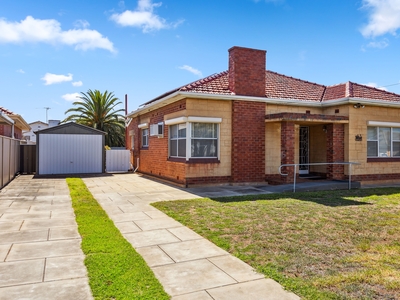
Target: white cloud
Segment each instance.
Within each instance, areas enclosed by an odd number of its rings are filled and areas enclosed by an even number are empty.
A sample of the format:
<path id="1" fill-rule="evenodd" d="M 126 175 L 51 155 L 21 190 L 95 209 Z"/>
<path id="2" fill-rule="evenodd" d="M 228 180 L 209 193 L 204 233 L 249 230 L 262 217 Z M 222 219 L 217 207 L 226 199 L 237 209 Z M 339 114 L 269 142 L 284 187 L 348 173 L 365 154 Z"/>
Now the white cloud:
<path id="1" fill-rule="evenodd" d="M 79 87 L 83 85 L 82 81 L 75 81 L 77 82 L 72 82 L 72 85 L 76 87 Z"/>
<path id="2" fill-rule="evenodd" d="M 77 28 L 87 28 L 91 25 L 90 24 L 88 21 L 84 20 L 77 20 L 74 22 L 74 26 Z"/>
<path id="3" fill-rule="evenodd" d="M 51 19 L 43 20 L 39 19 L 35 19 L 31 16 L 28 16 L 20 22 L 9 22 L 4 19 L 0 19 L 0 43 L 21 43 L 28 42 L 33 43 L 40 42 L 54 45 L 61 44 L 72 46 L 76 49 L 85 50 L 100 48 L 112 52 L 116 52 L 112 42 L 108 38 L 104 37 L 96 30 L 82 29 L 73 29 L 65 31 L 62 30 L 60 24 L 57 20 Z M 79 21 L 80 26 L 88 25 L 88 23 L 84 21 Z"/>
<path id="4" fill-rule="evenodd" d="M 369 20 L 368 24 L 361 28 L 361 32 L 364 37 L 375 37 L 383 35 L 389 33 L 395 35 L 397 30 L 400 28 L 400 0 L 363 0 L 363 7 L 369 11 Z"/>
<path id="5" fill-rule="evenodd" d="M 198 70 L 192 67 L 187 65 L 182 65 L 184 66 L 179 67 L 179 69 L 185 70 L 190 72 L 195 75 L 201 77 L 203 76 L 201 71 Z"/>
<path id="6" fill-rule="evenodd" d="M 371 87 L 379 89 L 386 91 L 387 91 L 387 88 L 378 86 L 378 84 L 373 82 L 368 82 L 370 83 L 366 83 L 365 85 Z"/>
<path id="7" fill-rule="evenodd" d="M 373 41 L 369 43 L 368 43 L 367 47 L 374 48 L 384 49 L 385 48 L 390 45 L 389 44 L 389 43 L 387 39 L 384 39 L 380 41 Z"/>
<path id="8" fill-rule="evenodd" d="M 60 75 L 49 73 L 47 73 L 40 79 L 45 81 L 44 85 L 49 85 L 57 83 L 72 81 L 73 79 L 73 75 L 69 73 L 68 75 Z"/>
<path id="9" fill-rule="evenodd" d="M 61 96 L 64 100 L 72 102 L 79 101 L 80 101 L 80 98 L 78 97 L 82 96 L 78 93 L 72 93 L 68 94 L 68 93 Z"/>
<path id="10" fill-rule="evenodd" d="M 18 69 L 16 72 L 23 74 L 25 74 L 25 71 L 21 69 Z"/>
<path id="11" fill-rule="evenodd" d="M 127 10 L 120 14 L 114 13 L 110 18 L 118 24 L 122 26 L 128 26 L 142 28 L 142 31 L 145 33 L 156 30 L 172 27 L 176 27 L 181 24 L 183 20 L 177 22 L 173 24 L 167 24 L 166 20 L 154 13 L 154 8 L 159 7 L 163 4 L 161 3 L 152 3 L 152 0 L 139 0 L 137 8 L 133 11 Z"/>

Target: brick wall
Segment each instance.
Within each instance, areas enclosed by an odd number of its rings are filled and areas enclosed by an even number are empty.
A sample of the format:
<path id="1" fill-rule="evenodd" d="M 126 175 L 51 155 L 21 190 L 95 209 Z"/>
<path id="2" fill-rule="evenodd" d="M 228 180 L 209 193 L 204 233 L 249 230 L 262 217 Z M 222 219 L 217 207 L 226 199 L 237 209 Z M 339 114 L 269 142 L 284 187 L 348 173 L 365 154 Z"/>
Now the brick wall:
<path id="1" fill-rule="evenodd" d="M 164 126 L 164 137 L 160 138 L 156 136 L 149 136 L 149 145 L 147 149 L 141 148 L 141 131 L 137 126 L 145 121 L 144 120 L 149 121 L 149 125 L 158 123 L 164 121 L 164 115 L 169 114 L 186 109 L 186 100 L 182 100 L 166 106 L 133 119 L 128 129 L 128 135 L 130 130 L 134 130 L 134 149 L 132 152 L 133 159 L 140 158 L 139 168 L 138 170 L 143 173 L 173 181 L 179 183 L 185 183 L 185 163 L 168 161 L 168 126 Z M 130 136 L 127 140 L 127 147 L 131 146 Z"/>
<path id="2" fill-rule="evenodd" d="M 295 134 L 295 124 L 292 122 L 282 122 L 281 125 L 281 164 L 295 164 L 295 147 L 296 143 Z M 282 167 L 282 173 L 289 175 L 285 176 L 282 176 L 282 182 L 288 183 L 293 182 L 294 167 Z"/>
<path id="3" fill-rule="evenodd" d="M 265 103 L 239 101 L 233 101 L 232 106 L 232 182 L 260 182 L 265 181 Z"/>
<path id="4" fill-rule="evenodd" d="M 241 95 L 261 97 L 265 96 L 265 87 L 266 83 L 265 79 L 266 67 L 266 51 L 239 47 L 233 47 L 229 49 L 229 89 L 237 95 Z"/>
<path id="5" fill-rule="evenodd" d="M 327 140 L 327 162 L 343 162 L 345 154 L 344 153 L 344 124 L 327 124 L 327 132 L 326 136 Z M 340 180 L 345 179 L 344 170 L 344 165 L 327 165 L 327 179 Z"/>
<path id="6" fill-rule="evenodd" d="M 22 137 L 22 130 L 19 128 L 14 126 L 14 137 L 10 136 L 12 135 L 12 129 L 11 125 L 0 125 L 0 135 L 3 136 L 4 136 L 17 139 L 21 139 Z"/>

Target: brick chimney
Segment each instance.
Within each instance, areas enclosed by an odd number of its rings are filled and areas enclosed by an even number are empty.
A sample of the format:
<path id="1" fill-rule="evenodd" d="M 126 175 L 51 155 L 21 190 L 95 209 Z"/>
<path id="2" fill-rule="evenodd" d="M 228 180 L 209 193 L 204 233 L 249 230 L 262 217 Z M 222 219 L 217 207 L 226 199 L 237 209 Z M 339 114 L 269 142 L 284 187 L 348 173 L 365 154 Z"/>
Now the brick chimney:
<path id="1" fill-rule="evenodd" d="M 228 50 L 229 52 L 229 89 L 237 95 L 261 97 L 265 96 L 265 88 L 266 56 L 266 50 L 261 50 L 253 49 L 234 46 Z"/>

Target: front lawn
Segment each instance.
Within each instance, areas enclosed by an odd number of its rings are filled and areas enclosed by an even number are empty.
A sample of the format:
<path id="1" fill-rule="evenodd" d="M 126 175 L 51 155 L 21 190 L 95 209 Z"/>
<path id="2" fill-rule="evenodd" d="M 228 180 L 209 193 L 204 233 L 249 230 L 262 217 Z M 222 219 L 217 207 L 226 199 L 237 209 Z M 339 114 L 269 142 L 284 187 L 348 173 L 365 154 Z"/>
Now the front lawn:
<path id="1" fill-rule="evenodd" d="M 186 200 L 154 203 L 153 205 L 229 252 L 251 265 L 260 272 L 282 284 L 285 288 L 299 295 L 304 299 L 400 299 L 400 188 L 383 188 L 337 191 L 276 194 L 210 199 Z"/>

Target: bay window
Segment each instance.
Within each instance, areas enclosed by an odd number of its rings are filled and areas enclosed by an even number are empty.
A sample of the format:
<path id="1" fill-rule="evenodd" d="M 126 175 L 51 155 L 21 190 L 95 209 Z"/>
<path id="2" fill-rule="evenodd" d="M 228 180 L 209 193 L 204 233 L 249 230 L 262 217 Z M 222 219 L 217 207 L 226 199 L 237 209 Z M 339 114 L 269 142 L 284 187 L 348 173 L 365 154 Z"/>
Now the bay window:
<path id="1" fill-rule="evenodd" d="M 181 117 L 171 120 L 165 121 L 165 124 L 169 126 L 169 157 L 174 158 L 182 158 L 187 160 L 204 159 L 218 159 L 219 155 L 219 124 L 223 120 L 220 118 L 192 117 Z"/>

